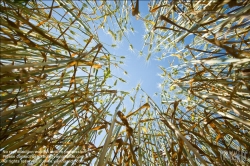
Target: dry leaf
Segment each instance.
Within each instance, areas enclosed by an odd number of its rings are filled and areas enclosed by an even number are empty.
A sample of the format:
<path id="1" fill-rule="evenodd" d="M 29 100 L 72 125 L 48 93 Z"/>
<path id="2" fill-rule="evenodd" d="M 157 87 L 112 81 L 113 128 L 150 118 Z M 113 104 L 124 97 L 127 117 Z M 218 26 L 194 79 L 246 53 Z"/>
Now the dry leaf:
<path id="1" fill-rule="evenodd" d="M 127 118 L 131 116 L 137 112 L 144 108 L 149 109 L 150 107 L 151 106 L 147 103 L 145 103 L 145 104 L 135 111 L 130 113 L 126 116 Z"/>
<path id="2" fill-rule="evenodd" d="M 96 69 L 100 69 L 102 66 L 99 64 L 95 64 L 91 66 Z"/>
<path id="3" fill-rule="evenodd" d="M 106 128 L 106 126 L 108 125 L 104 124 L 100 126 L 97 126 L 97 127 L 90 129 L 93 130 L 99 130 L 105 128 Z"/>
<path id="4" fill-rule="evenodd" d="M 121 111 L 118 111 L 117 114 L 124 124 L 125 126 L 129 126 L 127 119 Z"/>
<path id="5" fill-rule="evenodd" d="M 149 11 L 153 13 L 154 12 L 160 8 L 162 6 L 157 6 L 155 7 L 154 7 Z"/>

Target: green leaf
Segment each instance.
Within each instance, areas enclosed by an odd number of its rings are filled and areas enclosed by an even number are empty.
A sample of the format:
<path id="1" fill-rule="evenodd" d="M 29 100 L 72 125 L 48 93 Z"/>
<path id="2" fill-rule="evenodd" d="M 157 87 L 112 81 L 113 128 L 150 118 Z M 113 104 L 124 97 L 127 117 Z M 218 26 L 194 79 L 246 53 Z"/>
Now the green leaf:
<path id="1" fill-rule="evenodd" d="M 121 80 L 119 81 L 126 82 L 124 79 L 120 78 L 117 79 Z"/>

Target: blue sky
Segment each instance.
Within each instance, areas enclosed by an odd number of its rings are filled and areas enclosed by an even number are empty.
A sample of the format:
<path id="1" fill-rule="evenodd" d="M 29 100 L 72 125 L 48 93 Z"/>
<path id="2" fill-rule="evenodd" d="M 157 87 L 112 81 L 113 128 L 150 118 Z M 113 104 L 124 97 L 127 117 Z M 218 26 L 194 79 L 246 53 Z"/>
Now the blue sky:
<path id="1" fill-rule="evenodd" d="M 119 56 L 125 56 L 124 65 L 120 66 L 129 74 L 125 75 L 121 69 L 112 67 L 112 73 L 117 76 L 122 77 L 127 82 L 125 83 L 118 81 L 117 86 L 117 91 L 130 91 L 134 88 L 140 83 L 142 89 L 143 89 L 152 97 L 157 101 L 160 102 L 160 98 L 154 95 L 156 93 L 160 94 L 159 84 L 163 81 L 158 74 L 162 72 L 159 68 L 159 65 L 167 67 L 168 63 L 165 59 L 160 61 L 156 60 L 156 57 L 152 56 L 149 61 L 146 61 L 146 57 L 148 52 L 147 48 L 144 48 L 143 55 L 140 55 L 140 52 L 143 47 L 144 42 L 143 35 L 145 35 L 145 31 L 144 22 L 141 20 L 137 20 L 136 17 L 132 16 L 130 11 L 130 17 L 131 25 L 133 26 L 134 32 L 130 32 L 126 33 L 133 47 L 133 50 L 130 49 L 130 45 L 127 40 L 123 39 L 120 43 L 116 43 L 118 47 L 114 48 L 108 49 L 112 54 Z M 148 8 L 148 1 L 140 1 L 140 15 L 143 17 L 149 13 Z M 113 43 L 112 38 L 106 31 L 101 31 L 99 36 L 101 41 Z M 116 78 L 111 78 L 110 82 L 114 82 Z"/>

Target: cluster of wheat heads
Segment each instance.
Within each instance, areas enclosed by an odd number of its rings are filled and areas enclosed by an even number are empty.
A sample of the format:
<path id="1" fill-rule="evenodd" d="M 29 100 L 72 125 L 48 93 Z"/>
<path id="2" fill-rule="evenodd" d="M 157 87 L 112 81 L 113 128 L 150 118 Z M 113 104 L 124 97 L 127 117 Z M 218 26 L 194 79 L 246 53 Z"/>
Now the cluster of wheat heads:
<path id="1" fill-rule="evenodd" d="M 156 52 L 162 51 L 162 55 L 158 59 L 162 59 L 171 58 L 173 61 L 166 67 L 160 66 L 163 72 L 160 76 L 164 78 L 162 85 L 162 100 L 163 108 L 158 108 L 160 121 L 159 126 L 163 132 L 167 132 L 166 137 L 162 137 L 160 142 L 164 145 L 167 161 L 173 165 L 199 165 L 200 162 L 204 165 L 226 165 L 249 164 L 250 140 L 250 83 L 250 58 L 249 35 L 250 24 L 249 20 L 250 1 L 231 1 L 224 0 L 220 1 L 164 1 L 156 2 L 152 1 L 149 5 L 151 9 L 149 14 L 145 17 L 145 23 L 148 33 L 145 37 L 146 41 L 144 45 L 149 47 L 148 59 Z"/>

